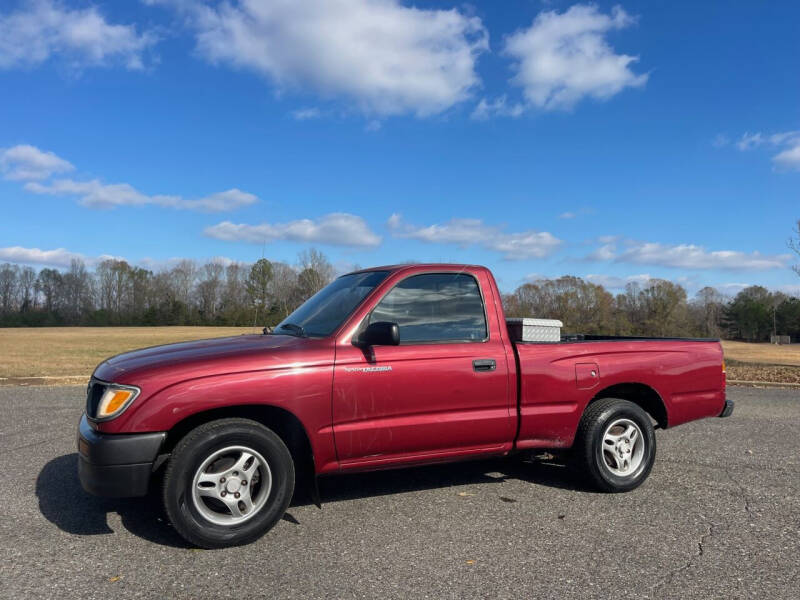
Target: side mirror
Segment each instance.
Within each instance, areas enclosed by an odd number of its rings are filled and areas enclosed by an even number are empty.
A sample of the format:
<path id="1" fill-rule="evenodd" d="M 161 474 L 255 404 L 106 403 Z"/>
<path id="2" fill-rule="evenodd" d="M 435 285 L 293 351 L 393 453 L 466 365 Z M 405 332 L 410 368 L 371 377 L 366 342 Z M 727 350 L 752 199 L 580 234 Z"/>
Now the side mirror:
<path id="1" fill-rule="evenodd" d="M 398 323 L 388 322 L 375 322 L 369 324 L 365 330 L 361 334 L 358 339 L 358 345 L 368 346 L 383 345 L 399 345 L 400 339 Z"/>

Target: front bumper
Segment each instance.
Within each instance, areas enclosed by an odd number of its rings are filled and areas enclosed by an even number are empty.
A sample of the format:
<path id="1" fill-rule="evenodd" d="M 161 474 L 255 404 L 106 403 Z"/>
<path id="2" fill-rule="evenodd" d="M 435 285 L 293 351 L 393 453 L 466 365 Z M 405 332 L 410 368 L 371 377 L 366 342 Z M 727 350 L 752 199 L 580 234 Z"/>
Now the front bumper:
<path id="1" fill-rule="evenodd" d="M 154 465 L 166 436 L 165 432 L 133 434 L 103 434 L 92 429 L 84 413 L 80 421 L 77 440 L 79 457 L 78 464 L 78 476 L 84 490 L 97 496 L 116 497 L 144 496 L 147 492 Z"/>
<path id="2" fill-rule="evenodd" d="M 733 412 L 734 408 L 734 401 L 726 398 L 725 402 L 724 407 L 722 411 L 719 415 L 719 417 L 726 417 L 730 416 Z"/>

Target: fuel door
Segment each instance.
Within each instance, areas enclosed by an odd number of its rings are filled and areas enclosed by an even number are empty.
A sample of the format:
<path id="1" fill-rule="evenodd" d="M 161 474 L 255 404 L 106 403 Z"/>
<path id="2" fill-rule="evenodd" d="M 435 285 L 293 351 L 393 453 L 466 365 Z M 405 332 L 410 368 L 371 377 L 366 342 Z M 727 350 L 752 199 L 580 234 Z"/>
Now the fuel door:
<path id="1" fill-rule="evenodd" d="M 576 385 L 579 390 L 591 389 L 598 385 L 600 381 L 600 372 L 597 363 L 576 363 L 575 365 Z"/>

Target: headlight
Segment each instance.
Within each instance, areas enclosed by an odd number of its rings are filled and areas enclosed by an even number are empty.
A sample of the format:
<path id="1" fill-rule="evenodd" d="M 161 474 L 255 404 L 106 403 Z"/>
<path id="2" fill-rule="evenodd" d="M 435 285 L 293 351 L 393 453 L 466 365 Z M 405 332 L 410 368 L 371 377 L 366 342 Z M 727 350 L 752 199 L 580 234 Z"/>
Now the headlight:
<path id="1" fill-rule="evenodd" d="M 89 387 L 87 407 L 87 416 L 96 421 L 104 421 L 112 419 L 122 413 L 135 399 L 141 393 L 138 387 L 118 384 L 107 384 L 93 379 Z"/>

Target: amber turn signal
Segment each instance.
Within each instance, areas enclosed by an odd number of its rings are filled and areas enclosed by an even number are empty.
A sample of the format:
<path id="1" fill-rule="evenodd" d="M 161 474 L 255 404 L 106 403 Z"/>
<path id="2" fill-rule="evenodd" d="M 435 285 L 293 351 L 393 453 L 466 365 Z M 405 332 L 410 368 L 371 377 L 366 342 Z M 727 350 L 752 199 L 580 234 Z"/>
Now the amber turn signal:
<path id="1" fill-rule="evenodd" d="M 102 419 L 108 418 L 122 411 L 138 393 L 135 389 L 125 389 L 109 387 L 104 393 L 99 402 L 97 412 L 97 418 Z"/>

